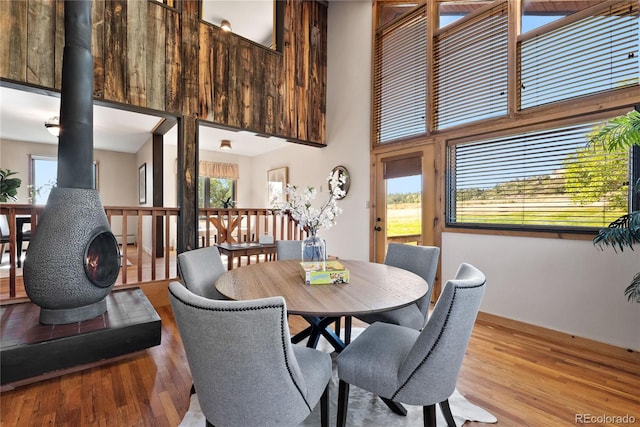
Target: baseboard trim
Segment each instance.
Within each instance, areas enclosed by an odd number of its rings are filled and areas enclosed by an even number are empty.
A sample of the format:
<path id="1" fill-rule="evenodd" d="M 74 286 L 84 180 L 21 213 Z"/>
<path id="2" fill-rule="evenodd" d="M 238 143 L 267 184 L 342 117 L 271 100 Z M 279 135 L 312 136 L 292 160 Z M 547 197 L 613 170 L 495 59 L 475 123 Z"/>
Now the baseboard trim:
<path id="1" fill-rule="evenodd" d="M 620 358 L 631 362 L 640 363 L 640 352 L 589 339 L 527 323 L 484 312 L 479 312 L 477 318 L 477 322 L 490 326 L 494 326 L 509 329 L 520 334 L 530 334 L 561 345 L 587 349 L 606 355 Z"/>

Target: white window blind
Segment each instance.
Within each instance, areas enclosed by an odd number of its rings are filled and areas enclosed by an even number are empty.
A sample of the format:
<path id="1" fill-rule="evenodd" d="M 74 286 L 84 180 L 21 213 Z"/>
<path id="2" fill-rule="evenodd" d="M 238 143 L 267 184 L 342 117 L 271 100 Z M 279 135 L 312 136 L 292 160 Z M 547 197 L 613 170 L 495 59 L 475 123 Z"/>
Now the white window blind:
<path id="1" fill-rule="evenodd" d="M 375 143 L 383 143 L 407 137 L 426 133 L 426 104 L 427 96 L 426 73 L 427 60 L 426 43 L 427 22 L 424 5 L 389 27 L 379 30 L 376 34 L 374 77 L 374 111 Z"/>
<path id="2" fill-rule="evenodd" d="M 640 73 L 638 1 L 604 2 L 607 7 L 599 6 L 588 9 L 588 15 L 555 29 L 520 42 L 521 72 L 520 90 L 521 109 L 620 88 L 637 85 Z"/>
<path id="3" fill-rule="evenodd" d="M 502 3 L 443 32 L 436 37 L 434 50 L 435 66 L 434 89 L 435 99 L 434 110 L 435 128 L 439 129 L 483 119 L 507 114 L 507 2 Z"/>
<path id="4" fill-rule="evenodd" d="M 451 225 L 472 226 L 493 228 L 576 229 L 603 227 L 628 211 L 630 166 L 630 158 L 628 150 L 610 153 L 596 143 L 587 148 L 587 142 L 592 131 L 604 122 L 592 122 L 455 145 L 448 147 L 449 169 L 447 199 L 447 223 Z"/>

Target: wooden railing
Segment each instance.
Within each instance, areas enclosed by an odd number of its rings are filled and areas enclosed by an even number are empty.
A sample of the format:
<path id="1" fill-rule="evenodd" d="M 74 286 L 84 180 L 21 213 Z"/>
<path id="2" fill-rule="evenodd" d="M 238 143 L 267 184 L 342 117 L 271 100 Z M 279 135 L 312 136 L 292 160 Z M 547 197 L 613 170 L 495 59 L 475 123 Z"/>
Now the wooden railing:
<path id="1" fill-rule="evenodd" d="M 278 215 L 276 211 L 262 208 L 252 209 L 199 209 L 199 230 L 200 246 L 209 246 L 216 243 L 257 242 L 262 235 L 270 235 L 276 240 L 290 240 L 303 239 L 304 232 L 297 227 L 297 223 L 288 216 Z"/>
<path id="2" fill-rule="evenodd" d="M 171 279 L 177 277 L 175 261 L 175 250 L 177 238 L 177 219 L 180 214 L 180 208 L 148 207 L 120 207 L 108 206 L 104 208 L 113 232 L 120 244 L 122 257 L 122 267 L 115 286 L 129 285 Z M 256 242 L 265 234 L 272 236 L 276 240 L 302 239 L 304 234 L 292 219 L 286 216 L 281 216 L 269 209 L 257 208 L 253 209 L 199 209 L 198 246 L 208 246 L 220 242 Z M 9 236 L 8 241 L 10 266 L 8 279 L 4 277 L 0 278 L 2 289 L 1 297 L 3 301 L 15 299 L 17 282 L 21 280 L 22 271 L 18 266 L 18 248 L 16 224 L 16 217 L 29 217 L 32 237 L 37 231 L 38 219 L 44 209 L 44 205 L 1 204 L 0 215 L 6 215 L 9 226 Z M 4 289 L 8 280 L 8 294 Z"/>

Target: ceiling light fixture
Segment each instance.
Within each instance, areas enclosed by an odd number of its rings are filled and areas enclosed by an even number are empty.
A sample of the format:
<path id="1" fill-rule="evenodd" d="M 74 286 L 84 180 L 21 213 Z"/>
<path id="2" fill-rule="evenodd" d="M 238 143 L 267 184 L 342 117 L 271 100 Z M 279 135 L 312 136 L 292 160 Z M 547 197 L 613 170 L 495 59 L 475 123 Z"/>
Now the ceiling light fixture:
<path id="1" fill-rule="evenodd" d="M 58 137 L 60 132 L 60 123 L 59 116 L 54 116 L 47 120 L 44 124 L 48 132 L 54 136 Z"/>
<path id="2" fill-rule="evenodd" d="M 231 25 L 229 21 L 225 19 L 224 18 L 221 22 L 221 29 L 225 31 L 230 32 L 232 31 Z"/>
<path id="3" fill-rule="evenodd" d="M 220 149 L 225 150 L 230 150 L 232 149 L 231 142 L 230 140 L 221 140 L 220 147 Z"/>

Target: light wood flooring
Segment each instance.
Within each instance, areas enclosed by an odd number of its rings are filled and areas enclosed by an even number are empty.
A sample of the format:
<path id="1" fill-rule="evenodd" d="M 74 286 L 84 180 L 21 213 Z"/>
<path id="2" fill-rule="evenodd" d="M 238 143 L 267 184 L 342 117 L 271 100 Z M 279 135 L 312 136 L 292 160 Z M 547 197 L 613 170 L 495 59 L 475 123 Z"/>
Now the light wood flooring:
<path id="1" fill-rule="evenodd" d="M 639 354 L 480 313 L 458 381 L 458 388 L 468 399 L 492 412 L 498 419 L 498 426 L 562 426 L 581 425 L 575 418 L 589 414 L 594 417 L 632 416 L 640 426 L 640 359 Z M 156 308 L 162 319 L 162 344 L 125 359 L 6 391 L 0 394 L 0 426 L 177 426 L 187 410 L 191 378 L 181 341 L 169 306 L 161 306 Z M 290 322 L 293 333 L 306 325 L 302 319 L 292 316 Z M 614 423 L 597 423 L 591 425 L 622 425 Z M 470 422 L 471 426 L 484 425 Z"/>

